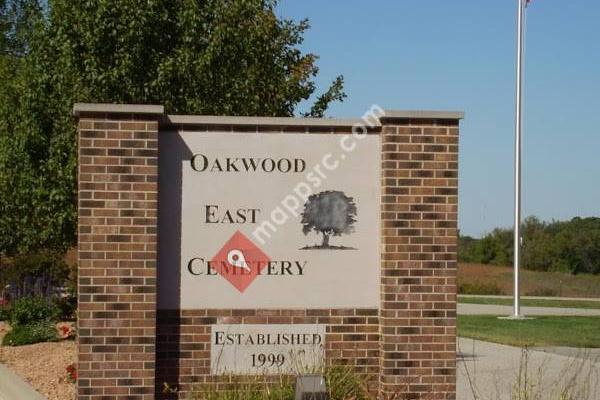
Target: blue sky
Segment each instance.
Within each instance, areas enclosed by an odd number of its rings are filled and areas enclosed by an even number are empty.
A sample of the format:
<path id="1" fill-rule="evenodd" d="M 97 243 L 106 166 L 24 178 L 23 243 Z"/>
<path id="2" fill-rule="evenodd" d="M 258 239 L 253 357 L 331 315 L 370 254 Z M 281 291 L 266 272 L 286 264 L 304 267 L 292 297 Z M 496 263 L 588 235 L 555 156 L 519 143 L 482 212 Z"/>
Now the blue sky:
<path id="1" fill-rule="evenodd" d="M 515 24 L 516 0 L 369 0 L 280 0 L 278 15 L 296 20 L 307 18 L 312 22 L 302 49 L 319 54 L 320 73 L 317 82 L 323 90 L 337 74 L 344 74 L 348 98 L 330 109 L 327 115 L 338 117 L 359 116 L 374 103 L 388 109 L 464 110 L 467 115 L 461 126 L 460 201 L 459 225 L 462 233 L 478 236 L 498 226 L 512 226 L 513 200 L 514 92 L 515 66 Z M 535 215 L 545 220 L 600 215 L 600 93 L 600 3 L 596 0 L 534 0 L 527 10 L 523 187 L 523 215 Z"/>

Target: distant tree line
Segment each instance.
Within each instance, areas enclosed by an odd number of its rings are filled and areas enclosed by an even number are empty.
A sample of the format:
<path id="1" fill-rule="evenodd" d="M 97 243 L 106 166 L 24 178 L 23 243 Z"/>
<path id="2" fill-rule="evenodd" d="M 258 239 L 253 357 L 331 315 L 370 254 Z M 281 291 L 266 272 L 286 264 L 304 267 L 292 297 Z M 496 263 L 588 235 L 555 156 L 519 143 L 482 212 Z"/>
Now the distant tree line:
<path id="1" fill-rule="evenodd" d="M 566 272 L 574 274 L 581 273 L 589 273 L 596 274 L 600 273 L 600 218 L 574 218 L 569 221 L 560 221 L 544 222 L 535 217 L 529 217 L 523 222 L 522 229 L 522 264 L 524 268 L 541 271 L 551 271 Z M 459 261 L 468 262 L 499 265 L 509 265 L 513 263 L 513 229 L 497 228 L 480 239 L 464 236 L 459 237 Z"/>

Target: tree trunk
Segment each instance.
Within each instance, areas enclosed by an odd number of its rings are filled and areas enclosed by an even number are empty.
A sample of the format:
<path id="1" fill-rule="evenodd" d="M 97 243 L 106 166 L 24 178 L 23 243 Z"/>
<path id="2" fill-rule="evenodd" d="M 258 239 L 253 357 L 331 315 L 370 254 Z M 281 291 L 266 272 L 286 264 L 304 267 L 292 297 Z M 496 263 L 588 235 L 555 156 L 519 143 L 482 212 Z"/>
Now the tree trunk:
<path id="1" fill-rule="evenodd" d="M 323 233 L 323 237 L 322 248 L 328 248 L 329 246 L 329 237 L 330 235 L 324 232 Z"/>

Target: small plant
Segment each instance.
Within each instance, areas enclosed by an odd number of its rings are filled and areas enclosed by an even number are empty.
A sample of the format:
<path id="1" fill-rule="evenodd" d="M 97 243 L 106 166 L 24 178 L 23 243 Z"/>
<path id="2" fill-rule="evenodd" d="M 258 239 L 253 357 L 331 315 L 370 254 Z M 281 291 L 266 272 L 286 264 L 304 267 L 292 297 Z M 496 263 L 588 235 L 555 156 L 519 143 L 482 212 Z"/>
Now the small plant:
<path id="1" fill-rule="evenodd" d="M 62 339 L 71 339 L 75 337 L 75 330 L 70 324 L 66 323 L 62 323 L 57 326 L 58 334 L 58 336 Z"/>
<path id="2" fill-rule="evenodd" d="M 173 395 L 177 396 L 178 392 L 178 388 L 176 387 L 171 387 L 167 382 L 163 382 L 163 388 L 162 393 L 166 396 Z M 164 397 L 167 399 L 170 397 Z"/>
<path id="3" fill-rule="evenodd" d="M 366 400 L 370 398 L 368 391 L 367 379 L 363 376 L 359 375 L 349 366 L 335 366 L 325 369 L 325 376 L 329 393 L 329 398 L 333 400 L 343 400 L 347 399 L 360 400 Z"/>
<path id="4" fill-rule="evenodd" d="M 25 297 L 14 302 L 11 312 L 10 319 L 13 326 L 24 325 L 46 321 L 53 321 L 57 319 L 60 313 L 57 307 L 42 297 Z"/>
<path id="5" fill-rule="evenodd" d="M 60 297 L 54 300 L 54 304 L 58 310 L 59 316 L 58 314 L 59 319 L 63 321 L 70 320 L 76 320 L 77 302 L 76 296 L 72 295 L 68 295 L 66 296 Z"/>
<path id="6" fill-rule="evenodd" d="M 77 370 L 75 364 L 71 364 L 66 367 L 67 380 L 69 383 L 73 383 L 73 384 L 77 382 Z"/>
<path id="7" fill-rule="evenodd" d="M 10 346 L 18 346 L 58 340 L 57 339 L 56 328 L 51 322 L 45 321 L 23 325 L 17 325 L 13 326 L 12 330 L 7 333 L 3 339 L 2 344 Z"/>
<path id="8" fill-rule="evenodd" d="M 208 383 L 194 388 L 189 398 L 193 400 L 294 400 L 294 377 L 289 375 L 280 375 L 276 378 L 265 376 L 244 377 L 232 375 L 224 375 L 219 379 L 219 383 Z M 367 400 L 375 398 L 368 393 L 368 379 L 363 375 L 357 374 L 351 366 L 330 366 L 321 371 L 325 377 L 327 383 L 328 399 L 333 400 Z M 165 383 L 163 394 L 173 393 L 169 386 Z M 216 385 L 219 385 L 218 391 Z"/>
<path id="9" fill-rule="evenodd" d="M 193 388 L 189 398 L 191 400 L 293 400 L 294 396 L 294 388 L 288 376 L 280 375 L 279 380 L 275 382 L 271 380 L 266 376 L 261 375 L 249 377 L 230 375 L 223 375 L 219 381 L 218 388 L 216 383 L 209 383 Z"/>

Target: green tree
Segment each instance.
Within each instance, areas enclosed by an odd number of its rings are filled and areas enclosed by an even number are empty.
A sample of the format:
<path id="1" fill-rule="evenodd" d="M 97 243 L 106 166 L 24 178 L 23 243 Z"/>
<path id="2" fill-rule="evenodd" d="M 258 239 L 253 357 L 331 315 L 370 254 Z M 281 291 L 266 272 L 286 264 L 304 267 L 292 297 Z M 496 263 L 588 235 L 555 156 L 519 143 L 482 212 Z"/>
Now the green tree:
<path id="1" fill-rule="evenodd" d="M 36 189 L 41 176 L 36 173 L 34 164 L 36 156 L 43 147 L 43 143 L 32 135 L 34 131 L 28 129 L 29 119 L 22 112 L 23 106 L 28 98 L 27 86 L 32 83 L 27 80 L 32 76 L 29 72 L 33 66 L 27 60 L 31 52 L 31 44 L 34 39 L 34 35 L 43 17 L 42 9 L 36 0 L 5 0 L 0 5 L 0 186 L 0 253 L 14 253 L 18 246 L 19 239 L 25 236 L 21 233 L 29 230 L 28 236 L 35 235 L 38 227 L 35 223 L 35 215 L 29 206 L 36 201 Z"/>
<path id="2" fill-rule="evenodd" d="M 316 95 L 317 55 L 303 53 L 299 47 L 309 26 L 307 21 L 294 22 L 276 17 L 276 0 L 155 0 L 143 2 L 136 0 L 50 0 L 43 10 L 36 1 L 16 0 L 0 0 L 4 10 L 27 10 L 1 13 L 2 46 L 10 49 L 10 65 L 0 69 L 0 129 L 0 252 L 11 254 L 39 248 L 64 249 L 74 243 L 76 224 L 76 127 L 70 114 L 74 102 L 158 103 L 165 105 L 168 113 L 230 115 L 292 116 L 300 102 Z M 340 75 L 315 101 L 307 116 L 322 117 L 331 101 L 344 100 L 343 79 Z"/>
<path id="3" fill-rule="evenodd" d="M 523 223 L 522 235 L 523 239 L 522 264 L 527 266 L 528 269 L 546 271 L 551 269 L 553 256 L 552 251 L 552 236 L 548 231 L 548 225 L 537 218 L 532 216 L 525 219 Z"/>

